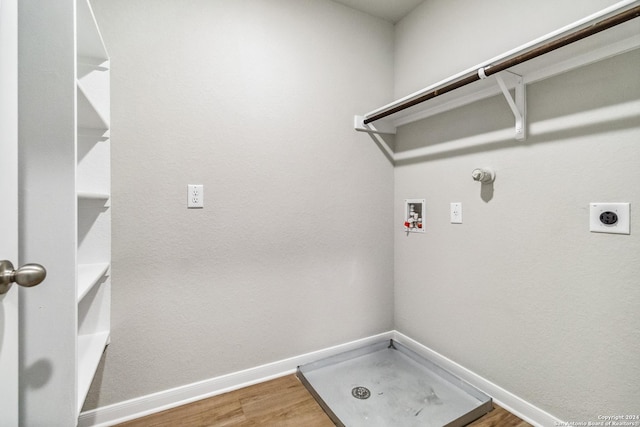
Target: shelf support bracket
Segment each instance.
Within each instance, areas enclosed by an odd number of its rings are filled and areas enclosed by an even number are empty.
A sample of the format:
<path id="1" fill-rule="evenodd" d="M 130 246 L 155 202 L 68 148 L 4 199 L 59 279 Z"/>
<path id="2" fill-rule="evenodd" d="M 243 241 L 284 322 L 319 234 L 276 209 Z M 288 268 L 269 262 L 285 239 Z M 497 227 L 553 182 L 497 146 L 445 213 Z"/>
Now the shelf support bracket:
<path id="1" fill-rule="evenodd" d="M 368 124 L 364 124 L 365 117 L 356 115 L 354 118 L 354 130 L 359 131 L 376 134 L 396 134 L 396 127 L 391 123 L 384 120 L 376 120 L 375 125 L 372 123 Z"/>
<path id="2" fill-rule="evenodd" d="M 526 88 L 524 82 L 523 77 L 517 74 L 507 71 L 495 75 L 498 84 L 515 118 L 515 139 L 519 141 L 524 141 L 526 138 Z M 515 99 L 513 98 L 505 81 L 504 76 L 511 80 L 515 90 Z M 484 68 L 481 74 L 479 70 L 479 75 L 484 75 Z"/>

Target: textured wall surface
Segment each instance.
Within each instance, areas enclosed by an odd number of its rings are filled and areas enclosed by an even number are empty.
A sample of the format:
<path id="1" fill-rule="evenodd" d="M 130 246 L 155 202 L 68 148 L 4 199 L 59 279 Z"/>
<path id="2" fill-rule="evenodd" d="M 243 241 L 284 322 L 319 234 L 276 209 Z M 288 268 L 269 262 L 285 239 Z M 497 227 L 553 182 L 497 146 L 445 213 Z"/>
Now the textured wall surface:
<path id="1" fill-rule="evenodd" d="M 393 168 L 368 136 L 352 131 L 353 113 L 387 102 L 392 96 L 393 27 L 387 23 L 326 0 L 168 1 L 146 0 L 94 0 L 95 12 L 112 60 L 112 134 L 113 280 L 112 338 L 84 409 L 94 408 L 316 350 L 385 331 L 393 328 Z M 186 184 L 204 184 L 205 209 L 191 211 L 186 208 Z"/>
<path id="2" fill-rule="evenodd" d="M 514 128 L 513 117 L 503 97 L 492 98 L 400 128 L 396 141 L 398 151 L 428 146 L 439 153 L 397 165 L 395 177 L 395 328 L 553 415 L 568 421 L 598 421 L 598 415 L 638 413 L 640 368 L 640 286 L 640 211 L 640 144 L 640 52 L 635 51 L 530 85 L 527 94 L 530 135 L 526 142 L 490 139 L 491 132 Z M 474 56 L 486 46 L 502 45 L 513 33 L 475 32 L 477 22 L 453 35 L 430 24 L 446 17 L 429 15 L 445 4 L 464 8 L 470 16 L 481 16 L 494 2 L 433 2 L 427 2 L 398 24 L 396 86 L 406 93 L 435 80 L 489 58 L 473 58 L 456 70 L 442 70 L 433 62 L 427 67 L 402 58 L 402 52 L 421 51 L 434 59 L 452 43 L 461 55 Z M 589 233 L 589 202 L 631 202 L 631 236 Z M 401 230 L 404 198 L 427 198 L 426 233 L 407 236 Z M 577 2 L 530 2 L 537 10 L 553 6 L 556 13 L 548 15 L 553 27 L 578 19 L 577 12 L 560 6 L 578 7 Z M 482 23 L 488 27 L 514 24 L 504 17 L 524 12 L 516 2 L 501 2 L 505 14 L 487 17 Z M 470 179 L 473 168 L 492 166 L 498 175 L 493 186 L 484 187 Z M 450 202 L 462 202 L 463 224 L 449 224 Z M 599 9 L 603 2 L 580 2 L 579 7 Z M 460 149 L 459 141 L 475 139 L 483 142 Z M 434 39 L 441 41 L 438 47 L 429 45 Z M 424 77 L 441 73 L 432 81 Z"/>
<path id="3" fill-rule="evenodd" d="M 112 59 L 113 241 L 113 337 L 84 409 L 94 408 L 311 351 L 395 328 L 563 420 L 587 421 L 603 414 L 637 412 L 639 368 L 640 236 L 637 232 L 640 172 L 639 113 L 638 53 L 631 53 L 531 85 L 528 90 L 529 140 L 490 141 L 463 149 L 450 149 L 458 141 L 514 127 L 511 114 L 503 98 L 493 98 L 400 128 L 396 143 L 398 151 L 433 145 L 441 153 L 392 167 L 368 136 L 351 130 L 352 116 L 414 91 L 614 3 L 610 0 L 522 2 L 503 0 L 489 2 L 428 0 L 394 27 L 331 2 L 318 0 L 186 1 L 92 0 Z M 588 203 L 596 201 L 631 201 L 631 236 L 588 233 Z M 407 236 L 401 231 L 404 198 L 427 198 L 426 234 Z M 186 184 L 205 184 L 205 210 L 186 210 Z M 469 178 L 472 168 L 491 165 L 499 174 L 495 185 L 483 188 Z M 463 202 L 463 225 L 449 224 L 449 202 Z"/>
<path id="4" fill-rule="evenodd" d="M 571 0 L 516 1 L 510 0 L 496 0 L 477 2 L 466 0 L 426 0 L 399 22 L 396 26 L 395 67 L 395 97 L 399 98 L 515 48 L 612 5 L 617 0 L 587 0 L 578 2 Z"/>

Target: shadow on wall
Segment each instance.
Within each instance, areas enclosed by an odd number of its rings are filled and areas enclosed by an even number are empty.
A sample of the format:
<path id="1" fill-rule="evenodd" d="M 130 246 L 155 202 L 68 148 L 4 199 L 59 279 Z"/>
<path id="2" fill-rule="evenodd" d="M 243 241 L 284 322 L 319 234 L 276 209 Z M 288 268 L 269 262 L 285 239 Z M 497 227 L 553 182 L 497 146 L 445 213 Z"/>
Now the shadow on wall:
<path id="1" fill-rule="evenodd" d="M 541 124 L 539 131 L 534 132 L 528 131 L 529 136 L 525 142 L 515 141 L 513 128 L 498 130 L 490 133 L 470 136 L 466 138 L 431 142 L 425 139 L 423 146 L 416 149 L 429 147 L 431 152 L 420 154 L 404 159 L 395 160 L 395 166 L 407 165 L 458 156 L 470 155 L 485 152 L 523 146 L 530 146 L 535 144 L 555 142 L 563 139 L 574 138 L 601 133 L 608 133 L 618 130 L 629 129 L 639 126 L 640 104 L 636 103 L 624 108 L 620 108 L 631 112 L 635 110 L 638 114 L 620 118 L 588 123 L 588 119 L 584 119 L 581 123 L 576 123 L 563 129 L 554 129 L 542 130 L 547 125 Z M 428 124 L 420 123 L 421 133 L 428 134 Z M 410 132 L 415 132 L 414 128 Z M 396 151 L 400 153 L 404 151 Z"/>
<path id="2" fill-rule="evenodd" d="M 395 135 L 391 134 L 378 134 L 368 133 L 369 136 L 382 152 L 390 163 L 394 164 L 393 154 L 395 150 Z"/>
<path id="3" fill-rule="evenodd" d="M 398 128 L 395 140 L 395 165 L 412 164 L 427 161 L 549 142 L 638 127 L 640 115 L 640 102 L 637 98 L 637 77 L 633 77 L 640 57 L 638 51 L 614 57 L 604 61 L 527 86 L 527 139 L 523 142 L 515 141 L 514 118 L 502 95 L 492 97 L 440 114 Z M 614 82 L 610 77 L 611 73 L 619 76 Z M 487 189 L 484 197 L 490 197 Z"/>
<path id="4" fill-rule="evenodd" d="M 99 406 L 100 393 L 102 389 L 102 385 L 104 372 L 104 367 L 106 354 L 108 350 L 108 345 L 106 349 L 105 349 L 97 368 L 91 385 L 91 389 L 88 394 L 81 411 L 85 411 Z"/>
<path id="5" fill-rule="evenodd" d="M 493 199 L 494 191 L 494 183 L 492 182 L 490 183 L 482 183 L 480 193 L 481 191 L 481 199 L 485 202 L 487 203 Z"/>
<path id="6" fill-rule="evenodd" d="M 20 392 L 20 400 L 24 401 L 26 397 L 24 396 L 31 390 L 37 390 L 45 386 L 49 382 L 53 375 L 53 365 L 49 359 L 39 359 L 30 365 L 20 367 L 20 380 L 21 384 L 19 392 Z M 24 419 L 27 414 L 22 412 L 25 410 L 23 404 L 20 407 L 20 419 Z"/>

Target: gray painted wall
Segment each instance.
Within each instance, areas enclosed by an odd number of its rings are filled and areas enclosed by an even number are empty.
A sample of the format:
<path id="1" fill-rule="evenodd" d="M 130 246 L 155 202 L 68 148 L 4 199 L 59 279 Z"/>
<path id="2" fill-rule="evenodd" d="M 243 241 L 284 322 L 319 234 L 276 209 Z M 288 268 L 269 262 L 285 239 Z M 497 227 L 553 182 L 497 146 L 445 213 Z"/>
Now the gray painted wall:
<path id="1" fill-rule="evenodd" d="M 400 98 L 501 54 L 617 3 L 617 0 L 537 0 L 494 0 L 481 2 L 469 0 L 426 0 L 395 25 L 395 97 Z"/>
<path id="2" fill-rule="evenodd" d="M 275 361 L 390 330 L 393 326 L 393 168 L 372 142 L 352 130 L 352 115 L 392 98 L 393 25 L 326 0 L 170 1 L 144 0 L 96 0 L 92 2 L 112 60 L 112 161 L 113 265 L 112 338 L 85 406 L 86 410 Z M 191 211 L 186 208 L 186 184 L 204 184 L 205 209 Z"/>
<path id="3" fill-rule="evenodd" d="M 389 102 L 393 96 L 402 96 L 614 3 L 610 1 L 489 2 L 429 0 L 395 26 L 391 25 L 327 1 L 196 1 L 92 0 L 112 59 L 113 223 L 113 338 L 84 409 L 94 408 L 371 335 L 395 328 L 563 420 L 586 420 L 601 414 L 635 412 L 638 373 L 640 240 L 636 227 L 640 177 L 639 118 L 615 119 L 639 105 L 638 53 L 629 54 L 530 86 L 528 94 L 530 137 L 526 142 L 495 141 L 462 150 L 447 150 L 458 141 L 514 126 L 504 99 L 494 98 L 401 128 L 396 141 L 400 151 L 427 145 L 441 146 L 443 153 L 392 167 L 368 136 L 351 130 L 351 116 Z M 628 237 L 587 232 L 589 201 L 627 201 L 632 203 L 632 234 Z M 403 198 L 427 198 L 426 234 L 406 236 L 401 230 Z M 483 189 L 469 177 L 473 167 L 492 165 L 499 175 L 493 189 Z M 205 210 L 185 209 L 187 183 L 205 184 Z M 449 225 L 449 202 L 463 202 L 464 224 Z"/>
<path id="4" fill-rule="evenodd" d="M 503 97 L 496 97 L 402 127 L 396 138 L 397 151 L 429 146 L 438 154 L 398 165 L 395 170 L 395 328 L 555 416 L 568 421 L 598 421 L 597 415 L 637 413 L 640 390 L 640 319 L 637 308 L 640 304 L 640 213 L 640 144 L 640 52 L 636 51 L 531 85 L 527 92 L 530 135 L 526 142 L 492 140 L 478 135 L 514 128 L 513 117 Z M 584 16 L 613 2 L 479 2 L 470 1 L 428 1 L 398 24 L 396 34 L 396 96 L 404 95 Z M 588 204 L 598 202 L 631 202 L 631 236 L 589 233 Z M 404 198 L 427 198 L 426 233 L 406 235 L 402 231 Z M 483 188 L 471 179 L 472 169 L 491 165 L 498 172 L 494 186 Z M 450 202 L 463 202 L 463 225 L 449 224 Z M 458 150 L 459 142 L 475 139 L 485 142 Z"/>

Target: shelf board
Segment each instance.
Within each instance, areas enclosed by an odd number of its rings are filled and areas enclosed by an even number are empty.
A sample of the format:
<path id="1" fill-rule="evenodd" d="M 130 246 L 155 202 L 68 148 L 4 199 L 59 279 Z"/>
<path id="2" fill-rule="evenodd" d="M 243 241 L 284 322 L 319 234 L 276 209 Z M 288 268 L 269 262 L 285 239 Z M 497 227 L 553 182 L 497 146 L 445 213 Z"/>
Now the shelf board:
<path id="1" fill-rule="evenodd" d="M 105 201 L 109 200 L 111 194 L 98 192 L 81 191 L 77 193 L 78 200 L 79 199 L 91 200 L 100 201 Z"/>
<path id="2" fill-rule="evenodd" d="M 106 273 L 110 265 L 109 263 L 98 263 L 94 264 L 78 264 L 78 278 L 77 301 L 80 302 L 87 294 L 100 280 Z"/>
<path id="3" fill-rule="evenodd" d="M 103 208 L 107 209 L 110 208 L 110 194 L 106 193 L 85 191 L 80 191 L 77 193 L 78 205 L 78 209 L 83 208 L 87 208 L 94 209 L 98 208 L 102 209 Z"/>
<path id="4" fill-rule="evenodd" d="M 98 129 L 78 128 L 77 135 L 79 140 L 83 141 L 92 142 L 102 142 L 106 141 L 110 139 L 110 130 Z"/>
<path id="5" fill-rule="evenodd" d="M 78 413 L 82 407 L 87 395 L 96 370 L 104 350 L 109 340 L 109 331 L 86 335 L 78 335 L 78 362 L 77 367 L 78 385 L 77 392 L 78 406 Z"/>
<path id="6" fill-rule="evenodd" d="M 100 71 L 102 72 L 110 70 L 109 63 L 108 59 L 97 58 L 82 56 L 77 57 L 77 64 L 79 72 L 78 75 L 83 75 L 90 71 Z"/>

